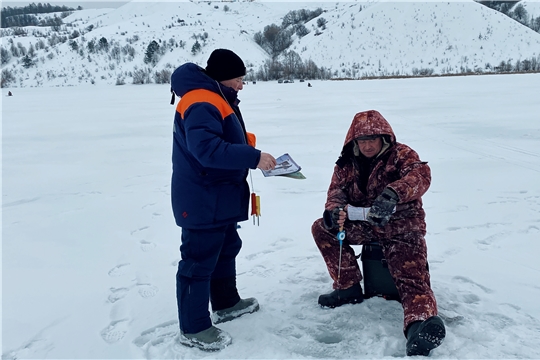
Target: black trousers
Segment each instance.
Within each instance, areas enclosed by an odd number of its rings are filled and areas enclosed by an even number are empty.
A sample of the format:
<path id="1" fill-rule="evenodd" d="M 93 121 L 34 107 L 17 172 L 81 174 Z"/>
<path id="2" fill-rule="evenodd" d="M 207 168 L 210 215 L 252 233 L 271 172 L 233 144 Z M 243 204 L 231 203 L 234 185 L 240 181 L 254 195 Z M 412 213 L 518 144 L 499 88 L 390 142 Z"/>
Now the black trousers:
<path id="1" fill-rule="evenodd" d="M 208 307 L 211 298 L 213 311 L 219 310 L 234 306 L 240 299 L 236 287 L 236 267 L 235 260 L 242 246 L 242 242 L 236 230 L 236 222 L 229 225 L 211 229 L 182 229 L 182 242 L 180 248 L 181 256 L 176 277 L 177 303 L 180 328 L 182 332 L 192 334 L 208 329 L 212 324 Z"/>

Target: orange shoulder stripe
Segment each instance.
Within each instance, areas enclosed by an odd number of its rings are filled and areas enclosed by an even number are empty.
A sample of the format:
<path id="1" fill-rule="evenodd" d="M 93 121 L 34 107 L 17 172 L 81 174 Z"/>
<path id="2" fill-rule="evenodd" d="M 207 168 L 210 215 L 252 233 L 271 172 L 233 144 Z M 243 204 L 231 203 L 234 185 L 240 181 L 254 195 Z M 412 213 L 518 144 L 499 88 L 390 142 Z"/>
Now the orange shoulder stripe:
<path id="1" fill-rule="evenodd" d="M 176 109 L 180 114 L 183 120 L 185 112 L 190 106 L 196 103 L 205 102 L 211 104 L 217 108 L 220 112 L 223 120 L 228 116 L 234 112 L 230 106 L 222 97 L 212 91 L 201 89 L 190 91 L 183 96 L 179 102 Z"/>

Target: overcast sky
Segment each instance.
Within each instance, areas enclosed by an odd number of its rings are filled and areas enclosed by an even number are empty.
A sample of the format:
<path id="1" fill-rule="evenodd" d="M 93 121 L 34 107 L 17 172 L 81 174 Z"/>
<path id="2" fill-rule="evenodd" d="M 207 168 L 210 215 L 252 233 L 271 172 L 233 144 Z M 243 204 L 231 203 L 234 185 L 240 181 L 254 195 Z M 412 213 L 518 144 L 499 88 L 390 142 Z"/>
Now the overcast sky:
<path id="1" fill-rule="evenodd" d="M 20 0 L 13 0 L 9 1 L 2 1 L 0 6 L 5 7 L 9 6 L 12 7 L 23 7 L 28 5 L 32 3 L 36 3 L 36 4 L 40 2 L 44 4 L 48 3 L 52 5 L 65 5 L 69 7 L 75 8 L 81 5 L 84 9 L 97 8 L 116 8 L 128 2 L 129 1 L 109 1 L 103 0 L 84 1 L 72 0 L 56 1 L 38 0 L 34 1 Z"/>

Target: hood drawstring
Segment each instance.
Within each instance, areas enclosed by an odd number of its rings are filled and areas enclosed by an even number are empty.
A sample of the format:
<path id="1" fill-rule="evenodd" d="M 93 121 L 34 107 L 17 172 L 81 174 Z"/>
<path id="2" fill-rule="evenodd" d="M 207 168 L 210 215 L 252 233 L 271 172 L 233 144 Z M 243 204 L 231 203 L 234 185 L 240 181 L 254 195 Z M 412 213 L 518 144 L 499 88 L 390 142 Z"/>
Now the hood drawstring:
<path id="1" fill-rule="evenodd" d="M 171 93 L 172 95 L 170 104 L 173 105 L 175 104 L 175 94 L 173 90 L 172 89 L 171 87 Z"/>

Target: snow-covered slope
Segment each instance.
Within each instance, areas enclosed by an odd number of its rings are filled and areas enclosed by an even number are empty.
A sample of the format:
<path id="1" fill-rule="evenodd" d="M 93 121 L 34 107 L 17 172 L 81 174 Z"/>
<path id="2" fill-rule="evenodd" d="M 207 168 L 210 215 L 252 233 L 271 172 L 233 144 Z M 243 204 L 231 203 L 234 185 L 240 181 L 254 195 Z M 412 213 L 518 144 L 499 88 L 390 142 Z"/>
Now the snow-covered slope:
<path id="1" fill-rule="evenodd" d="M 143 69 L 149 73 L 165 70 L 170 71 L 187 60 L 203 65 L 213 49 L 220 47 L 234 49 L 245 61 L 249 70 L 257 71 L 270 57 L 254 40 L 254 34 L 273 23 L 281 25 L 283 16 L 292 10 L 321 8 L 325 12 L 305 25 L 310 33 L 303 37 L 293 36 L 294 41 L 289 50 L 294 50 L 304 61 L 312 59 L 317 66 L 329 69 L 334 77 L 360 77 L 368 75 L 410 75 L 420 71 L 438 74 L 472 71 L 491 71 L 503 61 L 513 63 L 520 60 L 540 59 L 540 35 L 506 16 L 471 0 L 443 2 L 372 1 L 366 2 L 163 2 L 158 3 L 133 1 L 115 9 L 97 9 L 77 11 L 63 20 L 66 25 L 58 34 L 46 28 L 28 28 L 26 37 L 7 35 L 2 38 L 3 49 L 20 42 L 26 48 L 40 40 L 48 43 L 47 47 L 36 49 L 32 67 L 23 67 L 22 56 L 12 58 L 2 67 L 15 77 L 9 86 L 67 86 L 88 83 L 104 83 L 131 82 L 135 71 Z M 145 50 L 152 41 L 156 41 L 166 51 L 154 66 L 144 63 Z M 87 49 L 90 42 L 97 44 L 102 38 L 106 39 L 109 47 L 107 51 L 92 52 Z M 63 42 L 52 44 L 50 38 L 55 36 L 64 37 Z M 197 41 L 201 46 L 201 50 L 193 53 L 192 48 Z M 321 19 L 327 20 L 324 28 L 319 25 Z M 74 37 L 73 31 L 79 32 L 82 36 Z"/>
<path id="2" fill-rule="evenodd" d="M 330 63 L 339 65 L 338 70 L 356 68 L 353 77 L 364 73 L 374 75 L 393 73 L 410 74 L 413 68 L 426 68 L 433 69 L 435 73 L 454 73 L 469 69 L 487 70 L 486 65 L 496 66 L 502 61 L 513 61 L 538 56 L 540 52 L 540 34 L 536 33 L 504 15 L 474 2 L 381 2 L 359 12 L 360 4 L 346 5 L 332 12 L 328 19 L 328 29 L 318 36 L 312 33 L 301 39 L 295 47 L 307 49 L 300 54 L 311 58 L 318 64 Z"/>
<path id="3" fill-rule="evenodd" d="M 88 9 L 78 10 L 74 12 L 70 15 L 63 19 L 63 22 L 67 24 L 71 24 L 76 27 L 79 26 L 83 26 L 88 23 L 90 23 L 96 19 L 101 17 L 105 15 L 110 12 L 116 10 L 113 8 L 100 8 L 96 9 Z"/>

